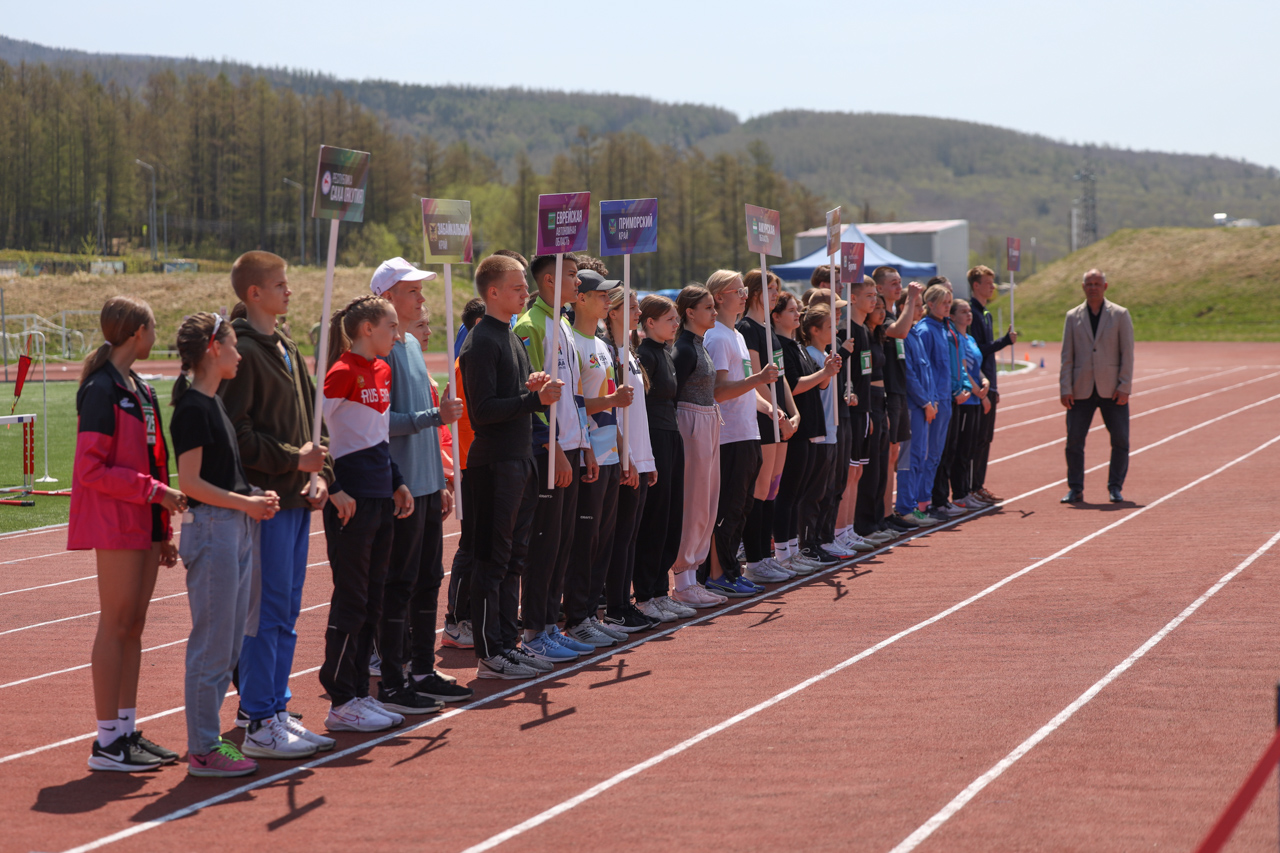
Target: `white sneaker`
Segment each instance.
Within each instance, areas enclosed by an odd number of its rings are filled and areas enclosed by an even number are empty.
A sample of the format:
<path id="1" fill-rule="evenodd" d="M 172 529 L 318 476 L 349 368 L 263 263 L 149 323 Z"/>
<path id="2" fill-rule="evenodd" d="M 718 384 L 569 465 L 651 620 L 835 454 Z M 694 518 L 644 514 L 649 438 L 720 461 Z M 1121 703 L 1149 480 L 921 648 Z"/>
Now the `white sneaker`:
<path id="1" fill-rule="evenodd" d="M 656 598 L 642 603 L 637 606 L 641 613 L 651 619 L 657 620 L 660 622 L 671 622 L 676 621 L 678 617 L 673 613 L 662 609 L 657 602 Z"/>
<path id="2" fill-rule="evenodd" d="M 241 752 L 248 757 L 259 758 L 295 759 L 311 757 L 317 750 L 317 746 L 290 733 L 276 717 L 263 721 L 255 730 L 252 722 L 246 732 Z"/>
<path id="3" fill-rule="evenodd" d="M 601 622 L 597 616 L 593 615 L 587 619 L 597 631 L 618 642 L 623 642 L 629 640 L 630 636 L 625 632 L 615 629 L 614 627 Z"/>
<path id="4" fill-rule="evenodd" d="M 793 578 L 798 574 L 773 557 L 768 557 L 763 562 L 769 565 L 770 568 L 785 575 L 788 579 Z"/>
<path id="5" fill-rule="evenodd" d="M 801 552 L 792 557 L 789 563 L 789 568 L 800 576 L 806 576 L 813 573 L 823 566 L 806 556 Z"/>
<path id="6" fill-rule="evenodd" d="M 662 611 L 673 615 L 678 619 L 690 618 L 696 615 L 697 609 L 685 605 L 675 600 L 671 596 L 667 595 L 656 599 L 657 605 Z"/>
<path id="7" fill-rule="evenodd" d="M 986 501 L 979 497 L 971 493 L 963 498 L 963 505 L 971 509 L 983 509 L 991 506 L 991 503 Z M 958 500 L 956 504 L 962 504 Z"/>
<path id="8" fill-rule="evenodd" d="M 616 645 L 617 641 L 611 636 L 600 630 L 588 619 L 566 630 L 565 635 L 578 642 L 597 648 L 606 648 Z"/>
<path id="9" fill-rule="evenodd" d="M 378 712 L 364 703 L 362 699 L 356 698 L 338 706 L 332 706 L 325 720 L 326 728 L 332 731 L 376 732 L 390 728 L 395 725 L 389 717 Z"/>
<path id="10" fill-rule="evenodd" d="M 286 711 L 277 712 L 277 719 L 286 729 L 290 734 L 316 746 L 317 751 L 331 751 L 337 743 L 334 739 L 309 731 L 298 720 L 294 718 Z"/>
<path id="11" fill-rule="evenodd" d="M 721 596 L 708 590 L 701 585 L 695 583 L 686 589 L 674 591 L 670 596 L 673 601 L 691 608 L 700 609 L 718 606 L 727 602 L 727 597 Z"/>
<path id="12" fill-rule="evenodd" d="M 744 572 L 744 576 L 749 580 L 756 583 L 779 583 L 788 580 L 790 576 L 786 573 L 772 568 L 767 560 L 752 565 L 748 565 Z"/>
<path id="13" fill-rule="evenodd" d="M 470 649 L 474 647 L 473 633 L 471 620 L 460 620 L 457 624 L 446 623 L 442 634 L 441 645 L 443 646 L 464 649 Z"/>
<path id="14" fill-rule="evenodd" d="M 365 707 L 371 709 L 373 712 L 389 719 L 393 725 L 399 725 L 403 724 L 405 719 L 403 715 L 397 712 L 391 710 L 378 700 L 372 696 L 361 697 L 359 701 L 363 703 Z"/>
<path id="15" fill-rule="evenodd" d="M 964 514 L 969 511 L 966 507 L 959 506 L 955 503 L 950 503 L 945 506 L 941 510 L 951 517 L 957 517 Z"/>
<path id="16" fill-rule="evenodd" d="M 540 675 L 537 671 L 508 657 L 500 652 L 486 659 L 479 659 L 477 665 L 477 677 L 485 679 L 518 680 L 532 679 Z"/>
<path id="17" fill-rule="evenodd" d="M 873 550 L 877 547 L 877 543 L 872 542 L 865 539 L 850 531 L 842 540 L 845 546 L 856 552 L 865 552 Z"/>

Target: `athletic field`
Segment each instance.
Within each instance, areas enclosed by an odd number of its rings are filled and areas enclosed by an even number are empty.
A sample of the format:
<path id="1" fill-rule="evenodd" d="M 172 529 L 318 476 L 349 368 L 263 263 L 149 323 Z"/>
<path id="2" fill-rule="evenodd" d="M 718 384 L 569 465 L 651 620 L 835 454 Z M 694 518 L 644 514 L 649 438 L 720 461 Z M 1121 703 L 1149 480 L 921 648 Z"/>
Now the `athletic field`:
<path id="1" fill-rule="evenodd" d="M 442 649 L 439 668 L 476 688 L 474 701 L 379 735 L 338 734 L 338 749 L 302 764 L 263 760 L 258 775 L 235 780 L 189 778 L 184 763 L 151 774 L 92 773 L 86 768 L 94 722 L 88 663 L 98 607 L 92 553 L 65 553 L 65 527 L 0 537 L 0 849 L 11 851 L 305 850 L 309 851 L 780 850 L 838 851 L 1193 850 L 1275 734 L 1280 603 L 1280 344 L 1139 343 L 1125 504 L 1106 503 L 1107 437 L 1098 420 L 1088 442 L 1086 504 L 1065 507 L 1064 418 L 1057 391 L 1056 347 L 1017 350 L 1048 366 L 1003 380 L 988 486 L 1006 501 L 837 567 L 679 622 L 529 683 L 476 681 L 472 652 Z M 149 738 L 185 754 L 183 671 L 189 616 L 181 568 L 161 571 L 143 644 L 139 722 Z M 295 666 L 293 707 L 319 732 L 328 706 L 317 680 L 331 582 L 317 514 Z M 1276 850 L 1277 794 L 1274 773 L 1226 849 Z M 231 697 L 222 711 L 227 734 L 239 744 Z M 446 570 L 460 529 L 452 519 L 446 528 Z"/>

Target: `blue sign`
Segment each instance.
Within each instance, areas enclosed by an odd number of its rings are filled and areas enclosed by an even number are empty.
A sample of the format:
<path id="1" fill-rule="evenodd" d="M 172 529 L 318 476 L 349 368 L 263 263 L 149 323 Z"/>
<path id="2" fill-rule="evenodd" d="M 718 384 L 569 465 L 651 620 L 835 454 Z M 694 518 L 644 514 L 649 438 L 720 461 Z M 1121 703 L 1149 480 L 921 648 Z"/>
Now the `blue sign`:
<path id="1" fill-rule="evenodd" d="M 600 256 L 648 253 L 657 251 L 657 199 L 640 199 L 634 200 L 602 201 L 600 205 Z"/>

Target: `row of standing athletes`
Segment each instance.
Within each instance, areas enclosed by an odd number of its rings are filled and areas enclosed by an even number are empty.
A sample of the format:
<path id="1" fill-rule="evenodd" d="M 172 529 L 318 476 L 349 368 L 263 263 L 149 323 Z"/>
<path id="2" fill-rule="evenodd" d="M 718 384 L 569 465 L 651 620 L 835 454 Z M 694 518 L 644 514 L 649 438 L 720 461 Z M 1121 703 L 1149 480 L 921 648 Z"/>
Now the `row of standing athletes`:
<path id="1" fill-rule="evenodd" d="M 555 259 L 500 252 L 477 266 L 475 299 L 465 314 L 455 371 L 462 401 L 440 401 L 424 362 L 423 282 L 435 277 L 396 257 L 375 270 L 371 291 L 334 314 L 323 403 L 329 446 L 311 440 L 313 384 L 295 344 L 276 324 L 288 309 L 287 265 L 274 254 L 250 251 L 233 265 L 234 321 L 203 312 L 184 320 L 176 343 L 183 362 L 170 425 L 181 490 L 173 490 L 157 395 L 131 369 L 155 344 L 155 319 L 142 301 L 115 296 L 101 312 L 105 345 L 86 360 L 77 401 L 79 424 L 68 548 L 96 550 L 102 607 L 92 666 L 98 729 L 88 766 L 130 772 L 175 763 L 181 756 L 142 736 L 135 723 L 141 636 L 159 565 L 184 564 L 192 616 L 185 681 L 189 774 L 236 777 L 257 771 L 256 758 L 305 758 L 336 745 L 287 709 L 312 510 L 322 509 L 333 586 L 320 679 L 332 703 L 324 724 L 331 731 L 380 731 L 473 695 L 435 667 L 435 629 L 442 574 L 442 525 L 452 509 L 453 467 L 445 426 L 463 416 L 457 469 L 467 510 L 449 587 L 444 644 L 476 650 L 480 678 L 526 679 L 648 629 L 832 563 L 991 497 L 975 479 L 927 512 L 929 501 L 891 513 L 886 485 L 896 431 L 888 366 L 899 360 L 912 420 L 920 407 L 926 433 L 948 434 L 937 400 L 915 401 L 934 392 L 937 375 L 981 388 L 982 408 L 992 415 L 983 368 L 965 355 L 964 317 L 945 323 L 926 290 L 930 314 L 949 333 L 956 352 L 940 354 L 917 329 L 895 348 L 885 335 L 911 328 L 886 309 L 901 281 L 887 268 L 852 289 L 853 336 L 833 335 L 827 290 L 813 289 L 807 310 L 770 275 L 774 364 L 763 358 L 761 274 L 719 271 L 672 302 L 656 295 L 630 306 L 631 330 L 622 329 L 622 290 L 596 259 L 567 257 L 562 281 L 569 317 L 552 310 Z M 220 709 L 239 666 L 241 748 L 221 736 Z M 978 468 L 980 452 L 954 427 L 946 444 L 952 468 Z M 911 453 L 899 474 L 899 505 L 922 478 L 934 455 Z M 540 370 L 552 328 L 560 338 L 559 381 Z M 629 408 L 628 471 L 619 464 L 618 421 Z M 173 547 L 170 513 L 183 513 L 181 548 Z M 898 308 L 920 314 L 916 284 Z M 548 438 L 549 407 L 557 406 L 557 438 Z M 381 676 L 376 699 L 369 694 L 369 665 Z M 830 396 L 848 387 L 833 421 Z M 526 308 L 530 272 L 540 294 Z M 630 382 L 617 384 L 614 366 L 625 364 Z M 547 467 L 554 465 L 556 488 L 546 489 Z M 783 440 L 772 443 L 774 417 Z"/>

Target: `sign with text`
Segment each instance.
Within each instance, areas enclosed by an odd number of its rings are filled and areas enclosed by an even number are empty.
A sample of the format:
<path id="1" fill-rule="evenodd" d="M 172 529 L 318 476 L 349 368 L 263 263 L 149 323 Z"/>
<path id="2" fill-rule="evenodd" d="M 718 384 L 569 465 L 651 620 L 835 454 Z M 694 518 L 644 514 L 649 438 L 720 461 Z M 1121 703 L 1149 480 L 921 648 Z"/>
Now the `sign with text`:
<path id="1" fill-rule="evenodd" d="M 864 276 L 865 243 L 859 242 L 841 242 L 840 247 L 841 262 L 840 267 L 840 283 L 849 284 L 857 281 L 861 281 Z"/>
<path id="2" fill-rule="evenodd" d="M 1012 238 L 1007 238 L 1007 252 L 1006 267 L 1009 272 L 1020 272 L 1020 238 Z"/>
<path id="3" fill-rule="evenodd" d="M 841 208 L 838 207 L 826 213 L 826 224 L 827 246 L 826 254 L 830 257 L 838 253 L 840 249 L 842 232 L 841 221 Z"/>
<path id="4" fill-rule="evenodd" d="M 590 192 L 538 195 L 537 254 L 560 254 L 585 251 L 587 247 L 589 215 Z"/>
<path id="5" fill-rule="evenodd" d="M 775 256 L 782 256 L 781 244 L 780 212 L 748 204 L 745 208 L 748 247 L 751 252 Z"/>
<path id="6" fill-rule="evenodd" d="M 629 200 L 605 201 L 600 202 L 600 256 L 648 253 L 657 251 L 657 198 Z"/>
<path id="7" fill-rule="evenodd" d="M 370 159 L 370 153 L 321 145 L 313 201 L 313 218 L 334 219 L 350 222 L 362 222 L 366 197 Z"/>
<path id="8" fill-rule="evenodd" d="M 422 211 L 426 264 L 469 264 L 473 262 L 473 240 L 472 236 L 470 202 L 465 200 L 433 199 L 423 198 Z"/>

